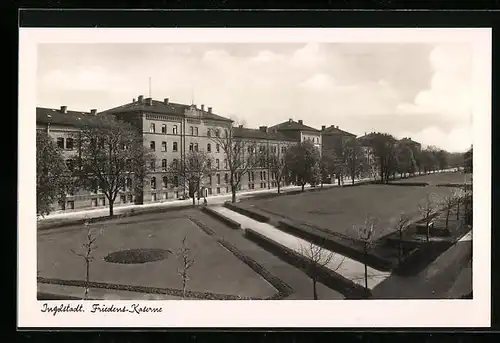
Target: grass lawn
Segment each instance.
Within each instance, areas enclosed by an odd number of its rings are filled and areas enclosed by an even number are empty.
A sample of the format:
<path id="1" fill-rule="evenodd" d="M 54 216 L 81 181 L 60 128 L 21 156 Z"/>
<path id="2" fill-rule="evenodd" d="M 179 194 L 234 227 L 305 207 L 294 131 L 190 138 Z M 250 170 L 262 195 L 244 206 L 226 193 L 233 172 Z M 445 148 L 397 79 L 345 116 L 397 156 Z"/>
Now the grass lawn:
<path id="1" fill-rule="evenodd" d="M 444 187 L 397 186 L 373 184 L 351 187 L 326 189 L 318 192 L 309 192 L 265 199 L 251 199 L 242 201 L 242 205 L 256 208 L 264 212 L 285 218 L 293 221 L 310 225 L 352 237 L 357 239 L 357 227 L 363 224 L 367 214 L 377 219 L 378 223 L 374 235 L 375 239 L 392 232 L 400 214 L 404 213 L 413 218 L 419 217 L 418 204 L 423 202 L 427 194 L 434 193 L 434 198 L 439 199 L 451 193 L 454 188 Z M 434 177 L 441 180 L 450 179 L 442 182 L 452 182 L 454 175 L 444 176 L 439 174 L 422 176 L 430 180 Z M 416 182 L 416 178 L 411 178 L 412 182 Z M 465 174 L 455 174 L 463 177 Z"/>
<path id="2" fill-rule="evenodd" d="M 396 180 L 390 182 L 399 183 L 426 182 L 432 185 L 449 183 L 454 185 L 455 183 L 460 184 L 464 183 L 464 180 L 469 183 L 472 181 L 472 174 L 465 174 L 461 172 L 450 172 L 448 173 L 440 173 L 425 175 L 418 176 L 406 179 Z"/>
<path id="3" fill-rule="evenodd" d="M 250 297 L 265 297 L 274 295 L 278 292 L 259 275 L 205 233 L 189 219 L 190 209 L 173 213 L 147 214 L 135 217 L 117 219 L 98 223 L 91 225 L 97 232 L 102 231 L 97 240 L 97 248 L 94 253 L 95 259 L 91 265 L 90 277 L 91 281 L 126 285 L 182 289 L 182 280 L 177 271 L 181 264 L 175 255 L 168 255 L 166 259 L 140 264 L 121 264 L 105 262 L 104 257 L 113 252 L 130 249 L 165 249 L 177 252 L 181 246 L 182 239 L 186 236 L 189 247 L 194 254 L 195 262 L 189 271 L 188 291 L 209 292 Z M 37 237 L 38 272 L 40 277 L 70 280 L 85 280 L 85 265 L 83 259 L 73 254 L 70 250 L 72 249 L 82 252 L 82 244 L 86 242 L 86 230 L 82 225 L 38 232 Z"/>

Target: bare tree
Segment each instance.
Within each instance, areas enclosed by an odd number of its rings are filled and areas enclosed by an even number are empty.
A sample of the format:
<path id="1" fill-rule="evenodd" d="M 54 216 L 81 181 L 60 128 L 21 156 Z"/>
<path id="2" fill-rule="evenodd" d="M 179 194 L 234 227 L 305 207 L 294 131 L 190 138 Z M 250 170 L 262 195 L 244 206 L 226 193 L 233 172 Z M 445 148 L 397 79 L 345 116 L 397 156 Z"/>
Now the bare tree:
<path id="1" fill-rule="evenodd" d="M 179 181 L 184 187 L 188 189 L 188 194 L 192 199 L 193 205 L 195 205 L 195 193 L 200 194 L 200 190 L 205 180 L 214 170 L 214 168 L 211 156 L 207 152 L 191 151 L 186 154 L 185 159 L 179 163 L 178 161 L 172 162 L 169 167 L 170 174 L 179 176 Z"/>
<path id="2" fill-rule="evenodd" d="M 335 272 L 340 268 L 346 258 L 344 256 L 337 266 L 333 270 L 327 266 L 333 261 L 336 254 L 318 245 L 313 244 L 312 242 L 308 242 L 308 244 L 301 244 L 299 247 L 299 252 L 306 260 L 303 266 L 306 272 L 312 280 L 313 292 L 313 296 L 314 300 L 318 300 L 317 288 L 317 284 L 320 273 L 322 268 L 328 268 Z"/>
<path id="3" fill-rule="evenodd" d="M 285 180 L 288 170 L 285 157 L 284 156 L 280 156 L 275 153 L 273 153 L 269 155 L 268 163 L 270 172 L 274 174 L 276 182 L 277 182 L 277 190 L 278 194 L 280 193 L 282 180 Z"/>
<path id="4" fill-rule="evenodd" d="M 359 227 L 358 232 L 358 236 L 363 245 L 364 261 L 364 270 L 365 288 L 368 289 L 368 269 L 367 271 L 368 253 L 369 249 L 372 247 L 373 241 L 373 236 L 376 227 L 376 223 L 375 219 L 368 215 L 367 215 L 363 226 Z"/>
<path id="5" fill-rule="evenodd" d="M 344 142 L 343 146 L 345 165 L 350 175 L 352 184 L 354 184 L 356 176 L 361 172 L 364 164 L 364 154 L 362 149 L 358 140 L 354 138 L 350 138 Z"/>
<path id="6" fill-rule="evenodd" d="M 70 185 L 70 172 L 67 165 L 64 162 L 64 158 L 61 150 L 46 132 L 37 130 L 36 135 L 36 193 L 37 199 L 36 203 L 37 211 L 37 218 L 42 217 L 48 214 L 52 211 L 52 205 L 56 200 L 64 201 L 67 192 Z"/>
<path id="7" fill-rule="evenodd" d="M 286 163 L 289 168 L 291 178 L 294 182 L 302 187 L 302 191 L 304 191 L 304 187 L 306 183 L 314 184 L 318 179 L 319 170 L 320 154 L 317 148 L 309 141 L 305 141 L 297 144 L 288 149 L 286 157 Z"/>
<path id="8" fill-rule="evenodd" d="M 93 252 L 97 247 L 95 243 L 99 235 L 94 234 L 90 225 L 87 221 L 84 225 L 87 229 L 86 242 L 82 244 L 83 250 L 83 254 L 82 252 L 78 252 L 72 249 L 71 252 L 77 256 L 81 257 L 84 260 L 86 271 L 84 300 L 86 300 L 88 296 L 90 279 L 90 268 L 91 264 L 94 259 Z"/>
<path id="9" fill-rule="evenodd" d="M 448 229 L 449 221 L 450 214 L 456 202 L 456 198 L 455 198 L 454 194 L 449 194 L 443 198 L 442 202 L 444 206 L 446 211 L 445 228 L 446 229 Z"/>
<path id="10" fill-rule="evenodd" d="M 232 194 L 232 203 L 236 202 L 236 193 L 241 182 L 241 177 L 247 172 L 259 167 L 262 163 L 262 159 L 265 155 L 264 152 L 259 149 L 256 141 L 234 137 L 233 131 L 234 127 L 230 130 L 226 130 L 222 133 L 218 131 L 215 132 L 215 137 L 210 138 L 217 144 L 218 144 L 224 155 L 227 162 L 227 169 L 229 172 L 229 182 Z"/>
<path id="11" fill-rule="evenodd" d="M 424 202 L 418 205 L 419 211 L 423 217 L 426 228 L 426 238 L 428 242 L 430 239 L 430 231 L 432 219 L 434 214 L 436 210 L 436 203 L 432 196 L 432 194 L 427 194 L 426 198 L 425 196 Z"/>
<path id="12" fill-rule="evenodd" d="M 177 256 L 181 263 L 181 267 L 177 270 L 182 279 L 182 297 L 185 298 L 187 289 L 187 283 L 189 279 L 188 272 L 195 262 L 195 258 L 192 255 L 191 250 L 188 245 L 187 241 L 187 237 L 184 237 L 182 241 L 182 245 L 177 254 Z"/>
<path id="13" fill-rule="evenodd" d="M 151 152 L 146 149 L 141 135 L 136 128 L 109 115 L 102 115 L 91 119 L 81 129 L 77 136 L 77 153 L 78 167 L 75 173 L 79 179 L 81 186 L 92 191 L 100 189 L 108 200 L 109 208 L 109 215 L 113 216 L 114 203 L 119 192 L 126 187 L 126 179 L 132 175 L 135 180 L 136 195 L 142 192 L 142 187 L 149 163 L 153 158 Z"/>
<path id="14" fill-rule="evenodd" d="M 396 229 L 399 235 L 398 248 L 398 264 L 400 265 L 402 260 L 403 250 L 403 232 L 405 231 L 409 224 L 410 218 L 406 215 L 403 212 L 398 219 L 397 223 L 396 224 Z"/>

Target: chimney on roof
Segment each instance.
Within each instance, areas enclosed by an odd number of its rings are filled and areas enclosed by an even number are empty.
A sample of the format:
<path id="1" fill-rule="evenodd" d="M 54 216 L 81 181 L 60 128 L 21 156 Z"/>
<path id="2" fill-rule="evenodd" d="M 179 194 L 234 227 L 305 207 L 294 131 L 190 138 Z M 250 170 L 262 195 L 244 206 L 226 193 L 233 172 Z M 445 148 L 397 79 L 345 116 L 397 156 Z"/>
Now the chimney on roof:
<path id="1" fill-rule="evenodd" d="M 367 133 L 365 131 L 364 133 L 365 137 Z"/>
<path id="2" fill-rule="evenodd" d="M 336 128 L 338 129 L 339 127 L 337 124 Z"/>
<path id="3" fill-rule="evenodd" d="M 165 98 L 164 101 L 165 104 L 168 104 L 169 102 L 169 98 Z"/>
<path id="4" fill-rule="evenodd" d="M 138 98 L 138 102 L 141 103 L 142 103 L 144 98 L 143 95 L 139 95 Z"/>
<path id="5" fill-rule="evenodd" d="M 268 132 L 268 127 L 266 126 L 261 126 L 260 125 L 259 130 L 266 133 Z"/>
<path id="6" fill-rule="evenodd" d="M 293 119 L 291 117 L 289 120 L 289 123 L 292 123 L 293 121 Z"/>
<path id="7" fill-rule="evenodd" d="M 303 125 L 303 120 L 298 120 L 298 123 L 302 125 Z"/>
<path id="8" fill-rule="evenodd" d="M 97 109 L 91 109 L 90 112 L 91 115 L 96 115 Z"/>
<path id="9" fill-rule="evenodd" d="M 61 106 L 60 109 L 61 112 L 63 113 L 67 113 L 67 106 Z"/>
<path id="10" fill-rule="evenodd" d="M 136 99 L 134 97 L 132 102 L 135 103 L 136 101 Z"/>
<path id="11" fill-rule="evenodd" d="M 208 108 L 208 113 L 212 113 L 212 107 L 208 107 L 207 110 Z"/>
<path id="12" fill-rule="evenodd" d="M 149 97 L 145 99 L 148 106 L 152 106 L 152 98 Z"/>
<path id="13" fill-rule="evenodd" d="M 326 130 L 326 125 L 322 125 L 322 126 L 321 130 L 324 131 Z"/>
<path id="14" fill-rule="evenodd" d="M 240 124 L 240 125 L 237 126 L 241 129 L 242 127 L 243 129 L 243 125 Z"/>
<path id="15" fill-rule="evenodd" d="M 201 111 L 204 112 L 204 104 L 201 104 Z"/>

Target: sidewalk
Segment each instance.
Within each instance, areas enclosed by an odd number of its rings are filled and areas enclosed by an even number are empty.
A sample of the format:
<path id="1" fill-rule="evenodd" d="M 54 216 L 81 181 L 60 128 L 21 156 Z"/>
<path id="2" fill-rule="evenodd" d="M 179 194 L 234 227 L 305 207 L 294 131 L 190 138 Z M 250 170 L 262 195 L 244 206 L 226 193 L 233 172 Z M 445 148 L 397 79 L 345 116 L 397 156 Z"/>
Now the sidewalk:
<path id="1" fill-rule="evenodd" d="M 303 255 L 303 249 L 309 249 L 310 243 L 302 239 L 282 231 L 266 223 L 262 223 L 224 207 L 213 207 L 214 210 L 227 217 L 241 224 L 243 230 L 249 228 L 263 235 L 277 243 L 283 245 L 301 255 Z M 337 253 L 332 252 L 333 259 L 325 266 L 349 280 L 362 286 L 365 286 L 364 275 L 364 264 L 360 262 Z M 388 277 L 390 273 L 377 270 L 371 267 L 367 267 L 368 279 L 368 288 L 372 289 Z M 325 256 L 331 252 L 326 249 L 321 251 Z"/>
<path id="2" fill-rule="evenodd" d="M 52 213 L 37 221 L 45 223 L 55 221 L 62 219 L 69 219 L 73 220 L 82 219 L 87 219 L 105 216 L 109 215 L 109 207 L 96 209 L 68 212 L 59 212 Z M 192 204 L 192 199 L 187 199 L 185 200 L 175 200 L 158 203 L 154 203 L 139 205 L 122 205 L 114 208 L 114 214 L 122 214 L 135 210 L 153 208 L 166 208 L 187 206 Z M 248 191 L 244 191 L 237 193 L 237 199 L 245 199 L 260 194 L 277 193 L 277 188 L 270 188 L 272 189 L 267 189 Z M 208 204 L 213 205 L 222 204 L 226 201 L 231 199 L 231 194 L 225 194 L 223 195 L 214 195 L 207 198 Z M 285 193 L 302 188 L 299 186 L 285 186 L 280 189 L 281 193 Z M 323 188 L 336 187 L 336 184 L 324 184 Z M 309 190 L 315 187 L 307 186 L 304 189 Z"/>
<path id="3" fill-rule="evenodd" d="M 38 222 L 43 223 L 59 222 L 65 220 L 72 220 L 87 219 L 107 216 L 109 213 L 109 207 L 103 207 L 105 208 L 91 209 L 87 209 L 79 211 L 65 212 L 54 212 L 42 218 L 38 219 Z M 187 206 L 192 204 L 192 199 L 188 199 L 184 200 L 173 200 L 164 202 L 139 205 L 119 205 L 114 208 L 114 214 L 118 215 L 133 211 L 134 210 L 144 210 L 156 208 L 171 208 Z M 237 199 L 245 199 L 260 194 L 277 193 L 277 188 L 273 188 L 267 189 L 245 191 L 237 192 Z M 223 195 L 213 195 L 207 198 L 208 204 L 213 205 L 222 204 L 226 201 L 231 199 L 231 194 L 225 194 Z M 279 189 L 283 193 L 301 189 L 301 186 L 286 186 Z M 324 184 L 322 188 L 338 187 L 337 182 L 330 184 Z M 362 178 L 364 179 L 355 180 L 355 184 L 360 182 L 372 180 L 374 178 Z M 350 178 L 344 178 L 344 185 L 348 185 L 352 183 Z M 311 187 L 309 184 L 304 190 L 309 190 L 316 187 Z M 401 175 L 397 175 L 397 179 L 401 177 Z M 435 172 L 446 172 L 446 170 Z"/>

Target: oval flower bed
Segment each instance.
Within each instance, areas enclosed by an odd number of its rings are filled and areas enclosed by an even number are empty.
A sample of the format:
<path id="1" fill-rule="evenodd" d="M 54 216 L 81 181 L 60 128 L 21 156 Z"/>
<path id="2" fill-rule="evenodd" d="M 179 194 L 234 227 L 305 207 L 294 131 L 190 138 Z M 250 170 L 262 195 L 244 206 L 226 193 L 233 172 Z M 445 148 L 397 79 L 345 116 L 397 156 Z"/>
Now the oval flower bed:
<path id="1" fill-rule="evenodd" d="M 172 254 L 171 250 L 157 249 L 131 249 L 129 250 L 117 251 L 109 254 L 104 257 L 104 261 L 112 263 L 135 264 L 144 263 L 157 261 L 161 260 L 166 259 L 168 255 Z"/>

